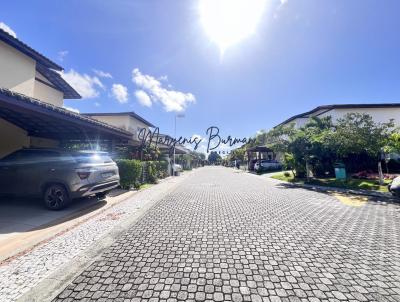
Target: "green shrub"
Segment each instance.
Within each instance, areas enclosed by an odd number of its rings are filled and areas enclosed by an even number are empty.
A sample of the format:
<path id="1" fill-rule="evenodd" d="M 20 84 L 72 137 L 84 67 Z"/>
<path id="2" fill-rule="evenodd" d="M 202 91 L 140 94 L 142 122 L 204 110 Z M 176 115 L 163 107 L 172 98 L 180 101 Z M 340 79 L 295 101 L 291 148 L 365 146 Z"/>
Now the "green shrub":
<path id="1" fill-rule="evenodd" d="M 169 175 L 168 170 L 168 165 L 169 167 L 168 161 L 163 160 L 161 161 L 157 161 L 155 162 L 155 166 L 157 173 L 157 178 L 161 178 L 160 179 L 167 177 Z"/>
<path id="2" fill-rule="evenodd" d="M 147 161 L 145 165 L 147 170 L 147 181 L 150 183 L 156 183 L 157 181 L 157 169 L 156 162 L 152 161 Z"/>
<path id="3" fill-rule="evenodd" d="M 147 161 L 143 163 L 144 165 L 145 172 L 146 176 L 146 181 L 150 183 L 156 183 L 157 179 L 161 179 L 166 177 L 169 175 L 168 170 L 168 165 L 169 167 L 168 161 L 163 160 L 161 161 Z"/>
<path id="4" fill-rule="evenodd" d="M 136 188 L 137 183 L 140 183 L 140 178 L 142 174 L 142 165 L 140 161 L 138 160 L 133 160 L 121 159 L 116 161 L 117 164 L 119 169 L 120 181 L 121 187 L 124 189 L 129 189 L 133 186 L 135 186 Z"/>
<path id="5" fill-rule="evenodd" d="M 286 172 L 288 171 L 284 172 L 284 176 L 286 177 L 290 177 L 291 176 L 290 172 Z"/>

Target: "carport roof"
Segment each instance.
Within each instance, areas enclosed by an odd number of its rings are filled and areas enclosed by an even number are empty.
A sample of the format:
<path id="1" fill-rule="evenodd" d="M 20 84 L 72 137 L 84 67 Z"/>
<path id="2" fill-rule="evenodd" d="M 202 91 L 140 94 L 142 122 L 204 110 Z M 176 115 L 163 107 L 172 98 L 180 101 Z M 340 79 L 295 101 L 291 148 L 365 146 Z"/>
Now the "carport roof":
<path id="1" fill-rule="evenodd" d="M 132 133 L 124 130 L 65 109 L 41 101 L 0 87 L 0 117 L 9 122 L 27 131 L 28 135 L 59 140 L 76 140 L 83 141 L 101 139 L 113 139 L 123 141 L 127 141 L 132 139 Z"/>
<path id="2" fill-rule="evenodd" d="M 273 150 L 265 146 L 256 146 L 251 148 L 250 148 L 245 151 L 249 152 L 273 152 Z"/>

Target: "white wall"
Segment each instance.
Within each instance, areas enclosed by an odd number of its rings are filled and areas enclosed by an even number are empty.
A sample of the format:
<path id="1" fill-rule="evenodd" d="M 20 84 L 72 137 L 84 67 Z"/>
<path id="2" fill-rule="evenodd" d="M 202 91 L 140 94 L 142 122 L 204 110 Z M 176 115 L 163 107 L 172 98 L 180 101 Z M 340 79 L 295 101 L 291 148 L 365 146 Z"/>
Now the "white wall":
<path id="1" fill-rule="evenodd" d="M 302 127 L 308 122 L 309 118 L 297 118 L 295 119 L 289 123 L 287 124 L 293 123 L 295 124 L 295 128 L 297 129 Z"/>
<path id="2" fill-rule="evenodd" d="M 59 146 L 59 142 L 55 140 L 37 137 L 32 137 L 28 135 L 26 131 L 12 124 L 5 120 L 0 118 L 0 159 L 7 155 L 13 152 L 22 148 L 33 147 L 54 148 Z"/>
<path id="3" fill-rule="evenodd" d="M 334 109 L 330 111 L 320 115 L 319 117 L 324 117 L 330 115 L 334 121 L 345 116 L 346 114 L 355 112 L 363 114 L 368 114 L 372 117 L 375 122 L 380 123 L 385 123 L 390 121 L 390 119 L 394 119 L 395 126 L 400 126 L 400 108 L 358 108 L 356 109 Z"/>
<path id="4" fill-rule="evenodd" d="M 134 135 L 134 139 L 138 140 L 138 136 L 140 129 L 144 128 L 148 130 L 149 130 L 149 127 L 147 125 L 140 121 L 132 117 L 130 117 L 129 120 L 129 126 L 128 131 L 132 132 Z"/>
<path id="5" fill-rule="evenodd" d="M 0 40 L 0 87 L 9 89 L 11 90 L 40 100 L 61 107 L 63 106 L 63 93 L 58 90 L 41 83 L 34 78 L 37 77 L 46 82 L 51 84 L 45 77 L 36 71 L 36 62 L 32 59 Z"/>
<path id="6" fill-rule="evenodd" d="M 381 123 L 385 123 L 390 121 L 390 119 L 393 119 L 396 127 L 400 127 L 400 108 L 358 108 L 350 109 L 352 108 L 344 109 L 336 108 L 323 113 L 320 113 L 324 111 L 320 111 L 312 114 L 312 116 L 317 116 L 321 118 L 327 116 L 331 116 L 333 122 L 349 113 L 359 113 L 364 114 L 362 113 L 368 114 L 372 117 L 375 122 Z M 309 117 L 302 118 L 297 118 L 287 124 L 293 123 L 295 124 L 295 128 L 299 128 L 305 125 L 309 121 Z"/>
<path id="7" fill-rule="evenodd" d="M 45 102 L 52 104 L 56 106 L 61 107 L 63 106 L 63 94 L 62 92 L 40 82 L 36 80 L 35 79 L 34 89 L 34 93 L 33 97 Z"/>
<path id="8" fill-rule="evenodd" d="M 0 158 L 1 158 L 15 151 L 24 147 L 29 147 L 30 143 L 30 139 L 27 135 L 26 131 L 0 118 Z"/>
<path id="9" fill-rule="evenodd" d="M 133 134 L 133 138 L 134 140 L 138 140 L 138 136 L 137 138 L 139 128 L 143 128 L 150 129 L 147 125 L 140 121 L 127 114 L 128 115 L 117 115 L 113 116 L 109 115 L 105 116 L 98 115 L 100 116 L 90 116 L 90 117 L 95 119 L 125 130 L 130 132 Z"/>
<path id="10" fill-rule="evenodd" d="M 110 115 L 105 116 L 101 115 L 97 116 L 91 115 L 90 117 L 97 120 L 102 122 L 107 123 L 114 126 L 122 129 L 127 130 L 129 129 L 129 118 L 127 115 L 121 116 L 122 115 L 108 116 Z"/>
<path id="11" fill-rule="evenodd" d="M 63 93 L 60 91 L 37 81 L 35 77 L 39 78 L 47 83 L 51 84 L 44 76 L 36 72 L 36 62 L 34 60 L 0 40 L 0 87 L 9 89 L 27 96 L 36 98 L 42 101 L 50 103 L 57 106 L 63 106 Z M 56 147 L 60 144 L 58 141 L 42 138 L 28 136 L 26 131 L 0 118 L 0 158 L 1 158 L 15 151 L 24 147 Z"/>
<path id="12" fill-rule="evenodd" d="M 31 97 L 33 97 L 34 91 L 35 74 L 36 62 L 32 59 L 11 47 L 7 44 L 1 41 L 0 42 L 0 87 L 9 89 L 19 93 L 21 93 Z"/>

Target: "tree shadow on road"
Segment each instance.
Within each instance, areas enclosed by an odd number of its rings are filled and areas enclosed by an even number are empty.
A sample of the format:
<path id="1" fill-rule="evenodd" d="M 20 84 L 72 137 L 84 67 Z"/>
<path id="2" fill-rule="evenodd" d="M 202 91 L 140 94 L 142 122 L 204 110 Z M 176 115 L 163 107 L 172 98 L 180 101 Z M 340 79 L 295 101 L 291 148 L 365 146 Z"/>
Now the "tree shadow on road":
<path id="1" fill-rule="evenodd" d="M 347 200 L 359 200 L 360 203 L 365 203 L 367 202 L 374 205 L 386 205 L 390 204 L 393 205 L 400 206 L 400 199 L 395 197 L 387 197 L 381 196 L 383 197 L 365 195 L 361 194 L 355 194 L 348 192 L 336 190 L 329 188 L 323 189 L 318 186 L 304 186 L 288 183 L 281 182 L 281 183 L 275 185 L 276 188 L 281 189 L 291 190 L 296 189 L 301 189 L 313 192 L 324 194 L 335 197 L 341 201 Z M 357 204 L 349 201 L 347 205 L 352 205 Z"/>

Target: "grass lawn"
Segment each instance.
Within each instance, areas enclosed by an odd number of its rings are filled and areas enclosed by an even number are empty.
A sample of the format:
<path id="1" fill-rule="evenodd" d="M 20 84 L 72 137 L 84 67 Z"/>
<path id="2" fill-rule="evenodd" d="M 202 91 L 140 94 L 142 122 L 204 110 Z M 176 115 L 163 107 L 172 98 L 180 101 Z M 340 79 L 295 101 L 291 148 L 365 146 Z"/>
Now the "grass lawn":
<path id="1" fill-rule="evenodd" d="M 154 185 L 155 184 L 144 183 L 146 184 L 141 184 L 139 188 L 141 191 L 141 189 L 145 189 Z"/>
<path id="2" fill-rule="evenodd" d="M 308 182 L 304 179 L 294 179 L 293 175 L 290 171 L 290 176 L 285 176 L 284 173 L 281 173 L 271 176 L 272 178 L 284 181 L 295 183 L 304 183 L 324 186 L 333 187 L 345 188 L 350 189 L 360 189 L 376 191 L 384 192 L 388 192 L 387 186 L 390 182 L 390 180 L 385 180 L 385 185 L 381 186 L 378 180 L 351 179 L 343 180 L 338 180 L 334 178 L 316 178 L 312 179 Z"/>

